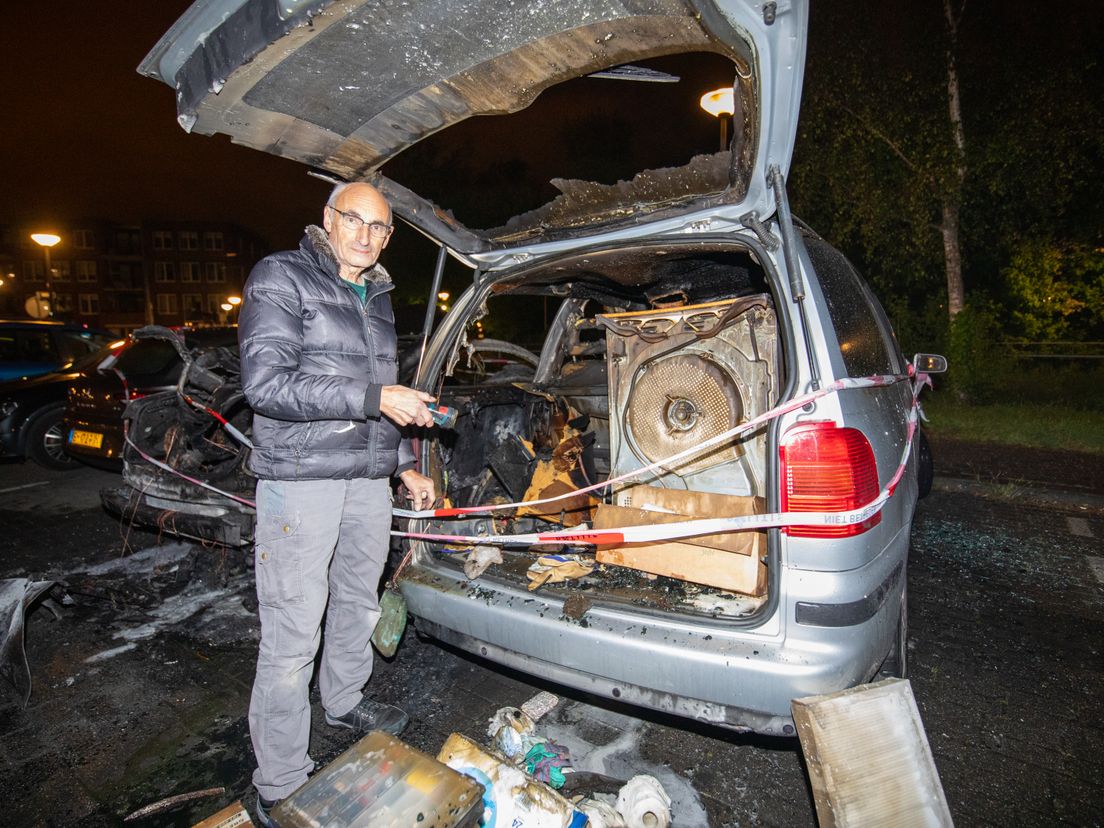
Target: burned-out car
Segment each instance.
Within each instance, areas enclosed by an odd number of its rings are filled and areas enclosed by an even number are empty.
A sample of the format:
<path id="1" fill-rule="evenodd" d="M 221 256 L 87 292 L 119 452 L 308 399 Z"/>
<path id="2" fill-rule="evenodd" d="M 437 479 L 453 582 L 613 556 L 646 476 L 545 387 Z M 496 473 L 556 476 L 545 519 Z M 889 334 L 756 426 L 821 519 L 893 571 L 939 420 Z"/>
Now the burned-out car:
<path id="1" fill-rule="evenodd" d="M 867 286 L 839 251 L 790 216 L 786 187 L 802 81 L 808 4 L 713 0 L 408 3 L 234 1 L 196 3 L 147 57 L 139 70 L 175 88 L 181 125 L 313 165 L 335 180 L 370 180 L 387 195 L 396 214 L 471 269 L 470 282 L 426 346 L 418 382 L 460 413 L 455 427 L 422 434 L 419 461 L 447 499 L 444 508 L 398 521 L 412 554 L 398 581 L 419 630 L 486 658 L 595 694 L 736 729 L 792 735 L 791 698 L 836 690 L 906 668 L 906 574 L 910 527 L 918 495 L 914 389 L 888 320 Z M 681 52 L 726 58 L 734 111 L 729 149 L 608 185 L 560 179 L 557 198 L 492 230 L 475 231 L 379 172 L 382 165 L 407 147 L 470 117 L 520 111 L 551 86 L 574 77 L 656 71 L 647 61 Z M 539 320 L 526 327 L 530 358 L 472 378 L 464 373 L 485 323 L 519 317 Z"/>
<path id="2" fill-rule="evenodd" d="M 134 524 L 157 529 L 167 534 L 236 547 L 252 543 L 255 524 L 254 495 L 257 481 L 248 468 L 253 413 L 241 389 L 237 328 L 220 327 L 180 330 L 150 325 L 135 331 L 127 345 L 100 366 L 99 374 L 70 389 L 69 416 L 76 429 L 100 435 L 97 454 L 109 449 L 123 460 L 123 485 L 102 490 L 101 500 L 107 510 Z M 411 376 L 418 353 L 416 336 L 399 337 L 400 376 Z"/>
<path id="3" fill-rule="evenodd" d="M 251 542 L 255 520 L 252 500 L 256 481 L 246 468 L 252 412 L 241 391 L 236 330 L 182 331 L 156 326 L 136 330 L 129 360 L 119 360 L 135 381 L 146 380 L 140 391 L 132 393 L 123 373 L 124 409 L 113 414 L 120 422 L 99 428 L 105 432 L 118 431 L 124 484 L 101 491 L 101 500 L 107 510 L 132 523 L 158 528 L 165 533 L 235 546 Z M 86 411 L 85 418 L 94 421 Z"/>

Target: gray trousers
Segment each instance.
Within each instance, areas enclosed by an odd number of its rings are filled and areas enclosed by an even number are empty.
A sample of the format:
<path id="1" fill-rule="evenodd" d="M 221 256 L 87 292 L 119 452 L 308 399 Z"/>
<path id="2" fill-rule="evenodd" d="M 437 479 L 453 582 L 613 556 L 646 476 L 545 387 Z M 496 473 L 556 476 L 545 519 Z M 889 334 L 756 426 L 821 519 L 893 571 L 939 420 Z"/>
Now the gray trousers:
<path id="1" fill-rule="evenodd" d="M 319 645 L 322 617 L 326 615 L 325 641 L 319 674 L 322 706 L 333 716 L 342 716 L 362 700 L 361 690 L 371 675 L 373 660 L 370 638 L 379 618 L 378 587 L 387 557 L 392 503 L 388 479 L 259 481 L 257 489 L 257 523 L 255 535 L 255 567 L 261 629 L 261 641 L 249 712 L 250 733 L 258 765 L 252 780 L 260 795 L 269 800 L 285 798 L 305 782 L 314 765 L 309 755 L 310 723 L 309 686 Z"/>

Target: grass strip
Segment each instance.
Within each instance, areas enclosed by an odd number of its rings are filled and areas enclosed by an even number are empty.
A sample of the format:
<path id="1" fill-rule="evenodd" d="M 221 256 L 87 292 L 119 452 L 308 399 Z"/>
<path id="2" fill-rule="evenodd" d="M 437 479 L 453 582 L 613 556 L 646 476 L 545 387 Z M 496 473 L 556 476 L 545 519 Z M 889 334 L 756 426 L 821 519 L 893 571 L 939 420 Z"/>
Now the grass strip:
<path id="1" fill-rule="evenodd" d="M 929 433 L 963 440 L 1104 454 L 1104 412 L 1083 410 L 1045 404 L 1009 403 L 974 405 L 958 402 L 949 395 L 925 394 L 922 400 L 923 409 L 929 420 L 924 427 Z"/>

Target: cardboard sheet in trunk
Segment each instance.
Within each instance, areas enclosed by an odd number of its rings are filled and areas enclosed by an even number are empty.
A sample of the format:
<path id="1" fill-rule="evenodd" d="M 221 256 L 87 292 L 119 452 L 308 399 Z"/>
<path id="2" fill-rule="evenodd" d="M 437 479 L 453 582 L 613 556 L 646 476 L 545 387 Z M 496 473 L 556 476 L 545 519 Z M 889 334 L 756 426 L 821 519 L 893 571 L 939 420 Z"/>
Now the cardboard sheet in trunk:
<path id="1" fill-rule="evenodd" d="M 760 559 L 766 551 L 765 534 L 761 532 L 734 532 L 698 536 L 669 542 L 630 544 L 597 550 L 598 563 L 622 566 L 669 577 L 756 596 L 762 595 L 766 588 L 766 568 Z M 764 512 L 764 501 L 759 498 L 673 490 L 647 486 L 636 486 L 618 493 L 619 505 L 601 505 L 594 516 L 594 528 L 601 529 L 629 526 L 665 524 L 709 517 L 744 516 Z"/>

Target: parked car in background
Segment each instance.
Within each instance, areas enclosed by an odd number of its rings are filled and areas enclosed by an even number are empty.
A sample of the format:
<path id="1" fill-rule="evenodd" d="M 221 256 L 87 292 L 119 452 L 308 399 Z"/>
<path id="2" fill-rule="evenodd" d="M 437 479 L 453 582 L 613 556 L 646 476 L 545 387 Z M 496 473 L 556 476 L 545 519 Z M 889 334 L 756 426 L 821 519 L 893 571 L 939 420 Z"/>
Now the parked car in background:
<path id="1" fill-rule="evenodd" d="M 16 380 L 65 369 L 120 337 L 108 331 L 78 324 L 44 320 L 0 320 L 0 381 Z"/>
<path id="2" fill-rule="evenodd" d="M 181 337 L 188 348 L 236 347 L 236 327 L 220 327 L 175 331 L 151 325 L 136 331 L 92 370 L 85 370 L 74 376 L 69 388 L 64 417 L 64 445 L 66 453 L 86 464 L 114 470 L 121 469 L 124 443 L 122 413 L 130 401 L 176 387 L 184 364 L 173 342 Z"/>
<path id="3" fill-rule="evenodd" d="M 910 369 L 880 303 L 843 254 L 790 216 L 786 187 L 800 101 L 809 4 L 692 0 L 631 4 L 587 0 L 514 6 L 490 0 L 465 2 L 463 15 L 441 15 L 438 4 L 320 3 L 272 14 L 264 0 L 204 0 L 193 5 L 139 67 L 175 88 L 180 123 L 198 134 L 220 133 L 348 180 L 368 180 L 389 197 L 395 216 L 432 238 L 474 273 L 426 347 L 418 382 L 460 413 L 454 429 L 429 429 L 421 437 L 419 463 L 453 507 L 499 507 L 495 514 L 431 515 L 400 524 L 419 534 L 398 582 L 420 631 L 492 660 L 584 691 L 737 730 L 792 736 L 791 699 L 834 691 L 907 669 L 906 564 L 919 487 Z M 556 199 L 490 230 L 474 230 L 378 171 L 401 150 L 471 116 L 515 112 L 556 83 L 620 67 L 679 53 L 722 59 L 736 114 L 729 150 L 642 172 L 616 185 L 558 179 Z M 466 372 L 471 345 L 485 328 L 511 328 L 542 342 L 533 367 Z M 149 457 L 166 457 L 166 433 L 153 427 L 173 409 L 178 430 L 203 437 L 203 421 L 166 397 L 164 411 L 145 399 L 132 404 L 134 436 Z M 663 525 L 717 517 L 763 521 L 752 529 L 663 537 Z M 573 577 L 532 590 L 535 580 L 553 575 L 538 559 L 552 548 L 575 555 Z M 469 546 L 500 545 L 502 558 L 469 576 L 463 561 Z M 637 102 L 647 119 L 640 139 L 658 131 L 658 112 Z M 659 533 L 647 543 L 618 540 L 641 526 Z M 208 490 L 205 507 L 234 509 Z M 725 436 L 751 421 L 763 423 L 735 439 Z M 167 489 L 153 490 L 166 509 L 175 505 Z M 616 105 L 624 88 L 612 85 L 605 105 Z M 837 381 L 875 376 L 892 378 L 848 385 Z M 946 367 L 941 358 L 923 359 L 924 368 Z M 563 529 L 554 547 L 539 539 Z"/>
<path id="4" fill-rule="evenodd" d="M 64 369 L 29 378 L 0 383 L 0 454 L 31 459 L 45 467 L 57 470 L 69 470 L 80 466 L 65 450 L 67 429 L 63 420 L 70 386 L 90 374 L 95 375 L 96 367 L 111 356 L 112 349 L 124 345 L 121 341 L 83 356 Z"/>

